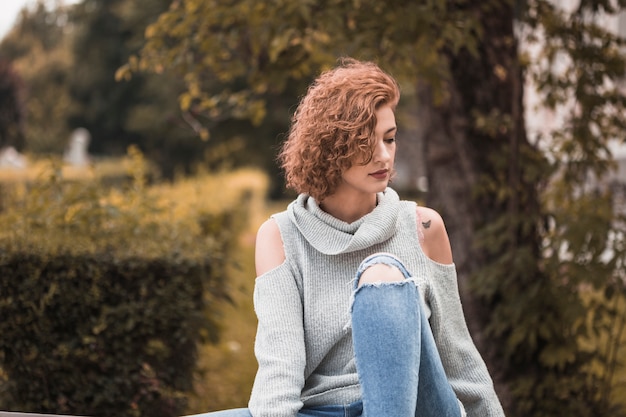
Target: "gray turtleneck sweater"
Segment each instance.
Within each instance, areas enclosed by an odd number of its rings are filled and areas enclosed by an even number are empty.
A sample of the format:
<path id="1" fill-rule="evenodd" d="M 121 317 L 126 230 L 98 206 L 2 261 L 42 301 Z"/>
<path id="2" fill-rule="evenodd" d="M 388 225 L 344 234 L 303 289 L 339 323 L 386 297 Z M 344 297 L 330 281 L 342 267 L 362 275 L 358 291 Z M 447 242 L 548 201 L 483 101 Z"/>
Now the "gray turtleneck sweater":
<path id="1" fill-rule="evenodd" d="M 416 278 L 438 349 L 449 381 L 469 417 L 505 416 L 487 369 L 468 332 L 459 297 L 454 265 L 437 264 L 424 254 L 419 241 L 415 203 L 400 200 L 391 188 L 379 194 L 377 206 L 372 212 L 350 225 L 323 212 L 311 197 L 302 194 L 283 212 L 273 216 L 278 225 L 284 245 L 286 260 L 279 266 L 256 279 L 254 302 L 258 323 L 255 351 L 259 365 L 249 404 L 253 417 L 295 417 L 302 407 L 332 404 L 349 404 L 360 399 L 360 390 L 352 346 L 349 309 L 354 277 L 358 266 L 365 257 L 377 252 L 390 252 L 399 257 Z"/>

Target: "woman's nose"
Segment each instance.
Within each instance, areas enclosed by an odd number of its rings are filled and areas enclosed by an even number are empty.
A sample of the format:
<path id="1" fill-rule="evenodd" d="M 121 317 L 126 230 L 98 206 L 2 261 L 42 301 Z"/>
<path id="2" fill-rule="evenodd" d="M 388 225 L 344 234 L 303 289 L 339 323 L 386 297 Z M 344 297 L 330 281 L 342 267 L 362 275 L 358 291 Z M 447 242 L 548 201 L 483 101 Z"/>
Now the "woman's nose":
<path id="1" fill-rule="evenodd" d="M 385 162 L 389 160 L 391 156 L 391 154 L 389 150 L 385 145 L 385 143 L 381 141 L 381 142 L 377 143 L 374 154 L 374 160 L 377 162 Z"/>

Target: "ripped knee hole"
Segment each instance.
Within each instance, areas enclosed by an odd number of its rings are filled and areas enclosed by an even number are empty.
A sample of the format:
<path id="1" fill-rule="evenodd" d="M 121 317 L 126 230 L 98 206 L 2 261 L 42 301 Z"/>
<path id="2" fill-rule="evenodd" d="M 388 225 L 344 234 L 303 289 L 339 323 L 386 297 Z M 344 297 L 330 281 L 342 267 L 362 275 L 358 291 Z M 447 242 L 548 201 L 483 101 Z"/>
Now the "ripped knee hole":
<path id="1" fill-rule="evenodd" d="M 387 282 L 392 282 L 403 281 L 405 278 L 401 271 L 395 266 L 382 263 L 377 263 L 366 268 L 362 273 L 360 277 L 358 287 L 362 286 L 363 284 Z"/>

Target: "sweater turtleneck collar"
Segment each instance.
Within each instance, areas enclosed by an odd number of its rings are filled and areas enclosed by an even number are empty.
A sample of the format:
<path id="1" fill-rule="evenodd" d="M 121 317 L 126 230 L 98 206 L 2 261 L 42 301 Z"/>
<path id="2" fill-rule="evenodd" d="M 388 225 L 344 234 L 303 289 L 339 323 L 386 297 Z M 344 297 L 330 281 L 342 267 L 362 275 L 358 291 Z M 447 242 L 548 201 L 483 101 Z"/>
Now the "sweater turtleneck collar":
<path id="1" fill-rule="evenodd" d="M 388 187 L 385 191 L 377 194 L 377 206 L 373 211 L 354 222 L 348 223 L 338 219 L 323 211 L 312 197 L 304 194 L 299 195 L 296 200 L 291 203 L 288 208 L 289 217 L 309 243 L 317 250 L 327 255 L 333 255 L 348 253 L 367 248 L 375 244 L 383 242 L 390 238 L 394 233 L 400 205 L 397 193 Z"/>

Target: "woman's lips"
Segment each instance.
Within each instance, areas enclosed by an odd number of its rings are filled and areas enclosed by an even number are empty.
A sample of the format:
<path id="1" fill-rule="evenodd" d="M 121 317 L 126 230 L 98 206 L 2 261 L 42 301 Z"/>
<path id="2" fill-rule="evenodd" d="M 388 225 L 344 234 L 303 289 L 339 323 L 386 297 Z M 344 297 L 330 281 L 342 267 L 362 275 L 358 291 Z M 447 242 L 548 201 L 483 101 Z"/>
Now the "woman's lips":
<path id="1" fill-rule="evenodd" d="M 387 179 L 389 170 L 385 169 L 384 170 L 380 170 L 369 174 L 371 176 L 375 178 L 380 180 Z"/>

